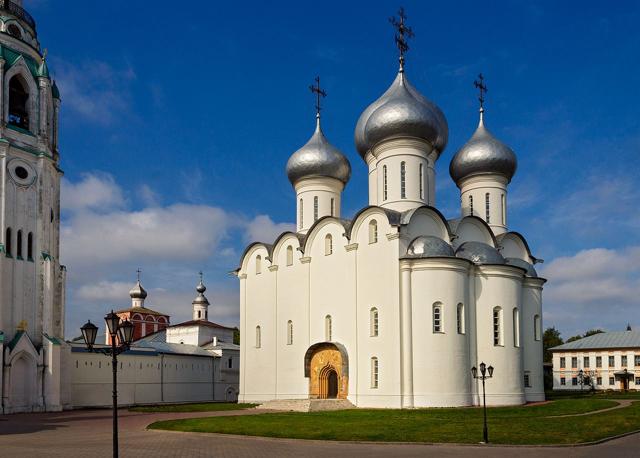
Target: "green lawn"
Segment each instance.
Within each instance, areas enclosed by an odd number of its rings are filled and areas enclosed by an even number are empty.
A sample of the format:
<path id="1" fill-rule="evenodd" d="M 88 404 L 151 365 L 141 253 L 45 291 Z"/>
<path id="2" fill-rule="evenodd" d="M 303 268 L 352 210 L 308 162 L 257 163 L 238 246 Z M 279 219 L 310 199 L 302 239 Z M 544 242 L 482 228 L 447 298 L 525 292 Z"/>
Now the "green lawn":
<path id="1" fill-rule="evenodd" d="M 477 443 L 482 439 L 482 409 L 478 408 L 394 410 L 386 409 L 360 409 L 332 412 L 261 414 L 263 415 L 165 421 L 152 424 L 149 428 L 180 431 L 209 432 L 246 435 L 328 440 Z M 492 443 L 513 444 L 568 444 L 588 442 L 635 430 L 640 429 L 640 401 L 628 407 L 598 414 L 577 417 L 557 418 L 552 416 L 592 411 L 614 406 L 614 402 L 601 399 L 581 399 L 559 399 L 545 405 L 496 408 L 488 408 L 489 439 Z"/>
<path id="2" fill-rule="evenodd" d="M 255 404 L 229 403 L 219 403 L 212 402 L 208 403 L 180 404 L 149 406 L 142 406 L 130 408 L 129 410 L 135 412 L 199 412 L 216 411 L 239 410 L 255 407 Z"/>

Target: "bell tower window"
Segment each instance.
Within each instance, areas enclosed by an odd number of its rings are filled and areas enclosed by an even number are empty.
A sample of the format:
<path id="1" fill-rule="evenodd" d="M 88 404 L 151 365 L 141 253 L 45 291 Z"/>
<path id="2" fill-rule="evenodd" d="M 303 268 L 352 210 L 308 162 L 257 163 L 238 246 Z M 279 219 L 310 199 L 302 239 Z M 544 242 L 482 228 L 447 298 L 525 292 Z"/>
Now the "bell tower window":
<path id="1" fill-rule="evenodd" d="M 400 182 L 401 186 L 401 198 L 404 199 L 406 198 L 406 164 L 403 160 L 403 162 L 401 162 L 401 178 Z"/>
<path id="2" fill-rule="evenodd" d="M 18 230 L 17 234 L 16 253 L 17 259 L 23 259 L 23 246 L 22 248 L 23 242 L 23 235 L 22 230 Z"/>
<path id="3" fill-rule="evenodd" d="M 6 256 L 8 257 L 12 257 L 12 232 L 11 228 L 7 228 L 6 230 L 5 243 L 5 248 Z"/>
<path id="4" fill-rule="evenodd" d="M 29 129 L 29 123 L 28 102 L 29 96 L 26 87 L 20 76 L 14 76 L 9 83 L 9 111 L 8 124 L 27 130 Z"/>

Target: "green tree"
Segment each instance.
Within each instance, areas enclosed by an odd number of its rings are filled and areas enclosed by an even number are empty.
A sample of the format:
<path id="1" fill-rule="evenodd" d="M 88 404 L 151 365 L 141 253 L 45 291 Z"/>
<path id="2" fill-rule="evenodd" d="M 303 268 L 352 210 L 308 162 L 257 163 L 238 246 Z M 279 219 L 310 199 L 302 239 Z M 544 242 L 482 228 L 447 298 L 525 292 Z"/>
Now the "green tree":
<path id="1" fill-rule="evenodd" d="M 566 342 L 568 343 L 576 341 L 581 339 L 584 337 L 581 335 L 576 335 L 569 338 L 568 338 Z"/>
<path id="2" fill-rule="evenodd" d="M 233 343 L 239 345 L 240 343 L 240 332 L 238 328 L 237 327 L 232 331 L 234 332 L 233 337 Z"/>
<path id="3" fill-rule="evenodd" d="M 543 336 L 544 362 L 552 362 L 552 354 L 549 349 L 556 346 L 561 345 L 564 343 L 559 331 L 554 327 L 550 327 L 545 330 Z"/>
<path id="4" fill-rule="evenodd" d="M 601 333 L 604 333 L 604 331 L 600 329 L 591 329 L 584 333 L 583 337 L 589 337 L 589 336 Z"/>

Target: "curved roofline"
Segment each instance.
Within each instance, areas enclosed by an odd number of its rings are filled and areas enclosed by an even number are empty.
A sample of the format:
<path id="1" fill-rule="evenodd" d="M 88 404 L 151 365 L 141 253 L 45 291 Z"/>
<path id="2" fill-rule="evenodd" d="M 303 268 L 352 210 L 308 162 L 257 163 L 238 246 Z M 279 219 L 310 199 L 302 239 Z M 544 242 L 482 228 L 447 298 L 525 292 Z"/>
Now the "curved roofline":
<path id="1" fill-rule="evenodd" d="M 493 248 L 498 249 L 498 243 L 497 239 L 490 226 L 481 218 L 477 216 L 473 215 L 467 215 L 459 220 L 459 222 L 456 227 L 456 229 L 462 224 L 464 220 L 470 219 L 478 221 L 484 226 L 489 233 L 494 244 Z M 456 230 L 456 238 L 458 236 Z"/>
<path id="2" fill-rule="evenodd" d="M 410 224 L 411 220 L 413 216 L 418 210 L 423 209 L 427 209 L 432 211 L 438 215 L 443 223 L 446 229 L 449 236 L 450 240 L 454 240 L 452 236 L 456 235 L 452 230 L 447 219 L 444 216 L 438 209 L 432 206 L 428 205 L 423 205 L 418 207 L 408 210 L 402 213 L 401 220 L 401 224 L 405 225 Z"/>
<path id="3" fill-rule="evenodd" d="M 342 373 L 348 376 L 349 360 L 347 351 L 344 345 L 340 343 L 331 341 L 323 341 L 311 345 L 306 351 L 304 357 L 304 374 L 306 378 L 310 377 L 310 366 L 311 360 L 316 350 L 325 347 L 333 348 L 339 351 L 342 357 Z"/>
<path id="4" fill-rule="evenodd" d="M 304 234 L 299 233 L 290 231 L 285 231 L 279 234 L 271 246 L 272 249 L 270 254 L 270 258 L 272 258 L 279 247 L 280 242 L 284 240 L 288 235 L 294 236 L 298 241 L 301 248 L 306 238 Z"/>
<path id="5" fill-rule="evenodd" d="M 242 254 L 240 258 L 240 265 L 236 271 L 241 271 L 244 266 L 244 261 L 248 253 L 257 246 L 262 246 L 267 250 L 269 262 L 271 259 L 271 250 L 273 246 L 265 243 L 256 241 L 249 244 L 245 249 Z"/>
<path id="6" fill-rule="evenodd" d="M 389 224 L 396 227 L 401 225 L 401 213 L 394 210 L 387 209 L 376 205 L 368 205 L 357 212 L 354 216 L 351 221 L 350 227 L 348 229 L 348 238 L 351 239 L 352 237 L 353 231 L 356 226 L 360 226 L 361 221 L 360 219 L 362 215 L 371 210 L 377 210 L 381 212 L 386 215 Z"/>
<path id="7" fill-rule="evenodd" d="M 343 235 L 350 241 L 350 233 L 351 225 L 349 221 L 333 216 L 327 215 L 316 220 L 308 230 L 305 236 L 304 244 L 301 247 L 303 253 L 306 253 L 309 240 L 315 236 L 315 230 L 322 222 L 323 226 L 327 221 L 335 221 L 343 227 L 344 231 Z"/>
<path id="8" fill-rule="evenodd" d="M 543 263 L 544 260 L 536 258 L 531 252 L 528 242 L 522 234 L 516 231 L 510 231 L 499 235 L 496 239 L 500 241 L 508 235 L 513 235 L 517 237 L 522 241 L 524 245 L 528 255 L 532 260 L 534 265 L 538 263 Z"/>

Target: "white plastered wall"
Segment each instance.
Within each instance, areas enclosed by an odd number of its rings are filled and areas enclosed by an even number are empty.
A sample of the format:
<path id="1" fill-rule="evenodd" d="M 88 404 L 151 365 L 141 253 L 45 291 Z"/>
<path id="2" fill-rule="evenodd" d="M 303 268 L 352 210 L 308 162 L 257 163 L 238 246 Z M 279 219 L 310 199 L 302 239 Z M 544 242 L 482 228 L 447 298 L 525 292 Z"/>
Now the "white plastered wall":
<path id="1" fill-rule="evenodd" d="M 341 213 L 341 193 L 345 185 L 337 179 L 325 177 L 315 177 L 300 180 L 295 184 L 296 196 L 296 207 L 297 231 L 301 233 L 306 233 L 313 224 L 319 219 L 325 216 L 334 216 L 339 218 Z M 315 213 L 315 200 L 316 196 L 318 203 L 317 219 Z M 301 200 L 302 202 L 302 213 L 301 210 Z"/>
<path id="2" fill-rule="evenodd" d="M 462 180 L 459 184 L 461 196 L 461 215 L 462 217 L 471 215 L 470 202 L 469 196 L 473 196 L 473 215 L 479 217 L 489 224 L 496 236 L 507 231 L 507 179 L 501 175 L 487 174 L 485 175 L 476 175 Z M 486 194 L 489 194 L 489 221 L 487 221 L 486 202 Z"/>

